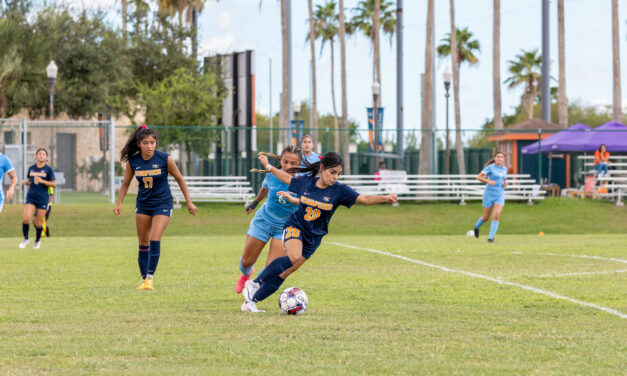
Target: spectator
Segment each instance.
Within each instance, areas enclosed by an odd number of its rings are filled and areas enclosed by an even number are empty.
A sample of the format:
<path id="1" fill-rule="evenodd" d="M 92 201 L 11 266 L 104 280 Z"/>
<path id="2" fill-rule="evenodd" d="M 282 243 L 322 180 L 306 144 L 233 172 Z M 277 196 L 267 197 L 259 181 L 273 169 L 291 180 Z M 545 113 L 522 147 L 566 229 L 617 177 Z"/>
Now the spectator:
<path id="1" fill-rule="evenodd" d="M 595 152 L 594 167 L 597 172 L 598 176 L 600 176 L 602 172 L 606 175 L 608 174 L 608 166 L 610 153 L 608 152 L 605 144 L 601 144 L 598 150 Z"/>
<path id="2" fill-rule="evenodd" d="M 379 161 L 379 169 L 375 174 L 374 173 L 375 177 L 374 179 L 377 181 L 381 180 L 380 172 L 382 171 L 386 171 L 387 169 L 385 163 L 385 161 L 381 161 L 380 163 Z"/>

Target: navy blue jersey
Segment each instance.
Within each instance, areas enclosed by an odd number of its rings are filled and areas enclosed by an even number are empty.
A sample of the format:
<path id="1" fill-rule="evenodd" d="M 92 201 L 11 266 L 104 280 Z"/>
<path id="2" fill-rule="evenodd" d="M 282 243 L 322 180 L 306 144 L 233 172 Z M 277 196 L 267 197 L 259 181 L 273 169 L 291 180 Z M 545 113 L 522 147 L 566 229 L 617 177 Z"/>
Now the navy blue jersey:
<path id="1" fill-rule="evenodd" d="M 170 190 L 167 177 L 168 177 L 167 166 L 168 154 L 155 149 L 153 156 L 148 160 L 144 160 L 140 153 L 129 158 L 129 163 L 139 183 L 139 188 L 136 203 L 137 208 L 149 208 L 160 207 L 166 205 L 172 206 L 173 199 Z"/>
<path id="2" fill-rule="evenodd" d="M 48 203 L 49 201 L 48 186 L 44 185 L 43 183 L 35 184 L 35 177 L 39 177 L 43 180 L 50 181 L 56 181 L 53 169 L 47 164 L 40 168 L 36 164 L 28 167 L 27 178 L 29 179 L 30 183 L 27 195 L 27 201 L 38 203 Z"/>
<path id="3" fill-rule="evenodd" d="M 354 204 L 359 194 L 350 187 L 344 184 L 337 182 L 331 186 L 324 189 L 316 187 L 316 182 L 320 177 L 305 176 L 293 177 L 289 187 L 289 191 L 296 194 L 299 198 L 300 203 L 298 209 L 289 217 L 284 226 L 286 227 L 291 226 L 298 228 L 306 235 L 317 237 L 321 237 L 328 233 L 328 224 L 333 214 L 339 205 L 350 207 Z"/>

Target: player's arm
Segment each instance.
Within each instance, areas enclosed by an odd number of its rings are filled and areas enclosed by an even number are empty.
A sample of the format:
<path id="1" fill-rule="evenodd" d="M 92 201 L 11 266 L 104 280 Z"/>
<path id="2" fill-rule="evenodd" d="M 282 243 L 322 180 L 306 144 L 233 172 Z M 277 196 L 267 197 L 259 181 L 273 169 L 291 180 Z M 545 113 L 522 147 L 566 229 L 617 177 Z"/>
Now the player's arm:
<path id="1" fill-rule="evenodd" d="M 174 178 L 177 182 L 184 196 L 186 201 L 186 205 L 189 213 L 195 216 L 198 211 L 198 209 L 193 203 L 190 198 L 187 186 L 181 174 L 172 157 L 168 156 L 167 162 L 167 166 L 168 171 Z"/>
<path id="2" fill-rule="evenodd" d="M 36 176 L 38 177 L 35 177 L 35 184 L 41 184 L 46 186 L 47 187 L 51 187 L 55 188 L 56 186 L 56 181 L 54 180 L 49 181 L 45 180 L 40 177 Z"/>
<path id="3" fill-rule="evenodd" d="M 268 172 L 273 174 L 275 176 L 282 182 L 286 184 L 291 184 L 292 176 L 286 172 L 276 168 L 269 163 L 267 157 L 264 155 L 260 155 L 258 158 L 261 163 Z"/>
<path id="4" fill-rule="evenodd" d="M 131 167 L 129 162 L 126 165 L 125 173 L 123 181 L 121 185 L 119 194 L 118 201 L 113 211 L 116 216 L 119 216 L 121 212 L 121 206 L 124 199 L 127 193 L 132 179 L 134 175 L 134 172 Z"/>
<path id="5" fill-rule="evenodd" d="M 484 172 L 480 172 L 477 176 L 477 178 L 476 179 L 481 182 L 487 184 L 493 185 L 497 184 L 495 182 L 488 179 L 486 174 Z"/>
<path id="6" fill-rule="evenodd" d="M 17 174 L 16 176 L 14 169 L 6 174 L 10 177 L 11 181 L 10 185 L 6 193 L 6 197 L 7 201 L 9 201 L 13 199 L 14 193 L 15 188 L 17 184 Z"/>
<path id="7" fill-rule="evenodd" d="M 374 195 L 364 195 L 360 194 L 357 198 L 355 202 L 366 205 L 372 205 L 384 203 L 395 203 L 399 200 L 396 194 L 382 195 L 384 196 Z"/>
<path id="8" fill-rule="evenodd" d="M 301 204 L 300 203 L 299 199 L 289 194 L 289 192 L 284 191 L 280 191 L 276 193 L 278 194 L 277 195 L 284 198 L 289 202 L 292 204 L 297 205 Z"/>
<path id="9" fill-rule="evenodd" d="M 262 187 L 259 191 L 254 201 L 245 207 L 246 213 L 247 214 L 251 213 L 263 199 L 267 196 L 268 192 L 268 188 Z"/>

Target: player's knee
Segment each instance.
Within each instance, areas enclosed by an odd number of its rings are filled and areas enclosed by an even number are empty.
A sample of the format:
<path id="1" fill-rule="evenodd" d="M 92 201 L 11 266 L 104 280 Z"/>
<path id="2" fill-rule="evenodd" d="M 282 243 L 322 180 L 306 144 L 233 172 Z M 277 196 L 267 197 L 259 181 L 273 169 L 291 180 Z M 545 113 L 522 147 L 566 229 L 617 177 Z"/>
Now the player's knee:
<path id="1" fill-rule="evenodd" d="M 305 258 L 302 254 L 288 254 L 288 256 L 292 265 L 299 265 L 303 263 L 306 259 Z"/>
<path id="2" fill-rule="evenodd" d="M 493 216 L 493 220 L 495 221 L 499 221 L 500 215 L 498 214 L 494 214 Z"/>
<path id="3" fill-rule="evenodd" d="M 245 268 L 249 268 L 249 267 L 253 266 L 256 260 L 251 257 L 243 256 L 240 263 L 241 263 L 241 266 Z"/>

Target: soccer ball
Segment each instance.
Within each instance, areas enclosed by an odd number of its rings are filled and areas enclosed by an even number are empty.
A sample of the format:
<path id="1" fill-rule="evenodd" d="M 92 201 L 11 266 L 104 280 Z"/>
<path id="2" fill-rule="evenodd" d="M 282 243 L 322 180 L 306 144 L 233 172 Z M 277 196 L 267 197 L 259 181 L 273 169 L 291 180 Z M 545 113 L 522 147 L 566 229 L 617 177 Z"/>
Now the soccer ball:
<path id="1" fill-rule="evenodd" d="M 285 313 L 291 315 L 298 315 L 303 313 L 306 311 L 308 304 L 308 300 L 307 296 L 304 291 L 298 288 L 294 287 L 289 287 L 282 292 L 279 297 L 278 304 L 279 302 L 279 308 Z"/>
<path id="2" fill-rule="evenodd" d="M 470 237 L 474 237 L 475 236 L 474 234 L 474 230 L 470 230 L 465 234 Z"/>

